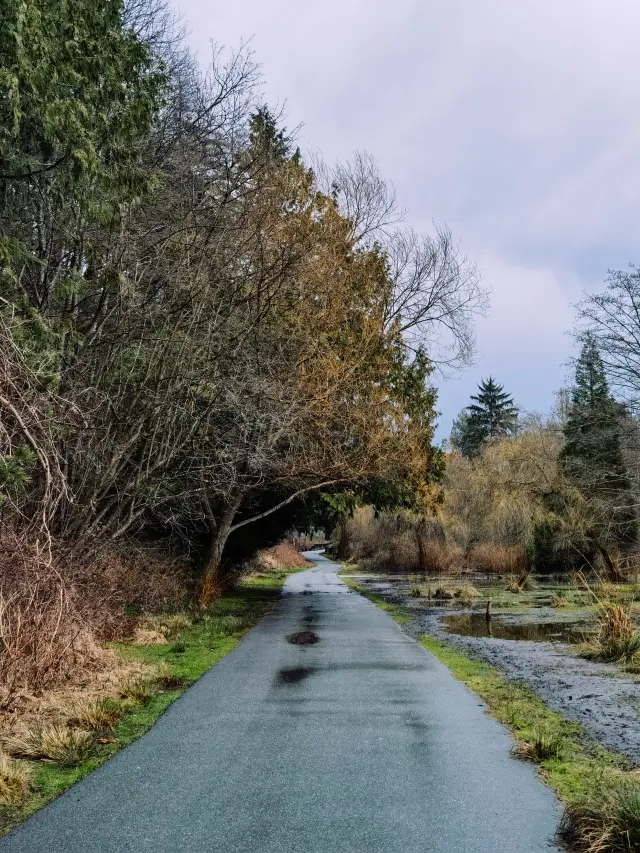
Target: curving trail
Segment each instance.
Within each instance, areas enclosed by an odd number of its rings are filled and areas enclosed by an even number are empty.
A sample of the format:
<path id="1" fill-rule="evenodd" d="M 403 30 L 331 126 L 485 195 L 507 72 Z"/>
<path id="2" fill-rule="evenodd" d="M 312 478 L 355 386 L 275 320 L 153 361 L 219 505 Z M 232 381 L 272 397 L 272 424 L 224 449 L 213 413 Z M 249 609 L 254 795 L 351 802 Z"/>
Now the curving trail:
<path id="1" fill-rule="evenodd" d="M 478 700 L 429 654 L 402 632 L 389 616 L 346 587 L 335 574 L 340 566 L 315 555 L 316 567 L 288 578 L 280 604 L 235 649 L 180 698 L 148 734 L 0 841 L 0 853 L 266 853 L 532 853 L 557 849 L 551 841 L 560 813 L 554 795 L 536 778 L 534 768 L 509 757 L 510 739 L 502 727 L 486 715 Z M 286 636 L 310 629 L 320 638 L 314 645 L 293 645 Z"/>

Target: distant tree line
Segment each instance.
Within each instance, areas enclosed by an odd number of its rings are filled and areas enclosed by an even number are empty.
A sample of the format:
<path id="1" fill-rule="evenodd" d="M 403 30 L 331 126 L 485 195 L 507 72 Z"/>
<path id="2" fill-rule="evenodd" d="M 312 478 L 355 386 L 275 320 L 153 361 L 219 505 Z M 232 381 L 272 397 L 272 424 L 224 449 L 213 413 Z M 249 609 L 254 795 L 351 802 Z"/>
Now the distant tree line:
<path id="1" fill-rule="evenodd" d="M 529 452 L 535 447 L 535 469 L 511 485 L 511 499 L 522 505 L 515 495 L 528 492 L 527 511 L 529 519 L 515 538 L 506 537 L 506 544 L 523 546 L 523 556 L 540 571 L 562 571 L 598 566 L 614 579 L 620 574 L 622 565 L 637 553 L 638 525 L 638 436 L 634 382 L 635 350 L 640 354 L 634 334 L 640 327 L 633 314 L 638 275 L 634 273 L 611 275 L 605 294 L 590 298 L 579 308 L 580 316 L 589 322 L 577 335 L 582 346 L 575 365 L 575 379 L 559 413 L 542 428 L 539 421 L 523 422 L 517 432 L 517 411 L 510 396 L 491 377 L 482 383 L 473 403 L 455 420 L 451 435 L 451 447 L 477 467 L 493 464 L 499 455 L 507 466 L 508 442 L 516 441 L 517 433 L 546 432 L 550 439 L 529 443 Z M 618 390 L 628 395 L 626 403 L 617 402 L 610 390 L 608 373 Z M 504 492 L 497 492 L 494 500 L 501 500 Z"/>

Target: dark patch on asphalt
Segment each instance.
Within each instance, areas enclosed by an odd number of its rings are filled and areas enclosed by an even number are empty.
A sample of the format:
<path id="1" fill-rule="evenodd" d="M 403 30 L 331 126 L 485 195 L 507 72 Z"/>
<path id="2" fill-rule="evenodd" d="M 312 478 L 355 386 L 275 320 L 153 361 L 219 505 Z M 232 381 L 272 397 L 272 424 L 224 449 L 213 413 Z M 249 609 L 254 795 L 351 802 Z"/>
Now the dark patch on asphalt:
<path id="1" fill-rule="evenodd" d="M 316 633 L 310 630 L 304 630 L 292 634 L 286 637 L 289 643 L 297 645 L 312 645 L 318 643 L 320 639 Z"/>
<path id="2" fill-rule="evenodd" d="M 279 682 L 285 684 L 292 684 L 299 683 L 310 675 L 314 671 L 313 668 L 307 668 L 300 667 L 296 668 L 287 668 L 279 670 L 278 678 Z"/>
<path id="3" fill-rule="evenodd" d="M 305 596 L 312 595 L 315 593 L 311 590 L 303 590 L 302 595 L 307 595 Z"/>
<path id="4" fill-rule="evenodd" d="M 312 623 L 314 620 L 314 616 L 312 615 L 308 615 L 303 617 L 303 621 L 308 623 Z"/>
<path id="5" fill-rule="evenodd" d="M 329 664 L 324 667 L 325 670 L 333 672 L 342 671 L 366 671 L 397 672 L 426 672 L 430 668 L 424 664 L 403 664 L 394 662 L 390 663 L 384 662 L 349 662 L 347 663 L 341 663 Z"/>

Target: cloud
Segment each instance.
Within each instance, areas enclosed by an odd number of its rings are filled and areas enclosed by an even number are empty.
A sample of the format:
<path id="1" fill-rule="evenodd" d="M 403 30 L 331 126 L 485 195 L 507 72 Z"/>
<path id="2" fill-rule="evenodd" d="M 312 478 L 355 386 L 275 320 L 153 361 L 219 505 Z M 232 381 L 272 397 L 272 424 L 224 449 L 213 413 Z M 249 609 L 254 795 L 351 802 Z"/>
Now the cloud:
<path id="1" fill-rule="evenodd" d="M 640 88 L 637 84 L 637 33 L 640 27 L 640 6 L 636 0 L 400 0 L 373 3 L 362 0 L 335 0 L 303 4 L 289 0 L 211 5 L 203 0 L 173 0 L 192 30 L 192 43 L 205 59 L 209 38 L 234 46 L 249 36 L 265 74 L 265 95 L 271 103 L 285 103 L 290 127 L 303 122 L 300 138 L 303 147 L 321 150 L 327 159 L 346 158 L 355 148 L 369 149 L 394 185 L 412 224 L 430 230 L 432 221 L 446 222 L 480 268 L 493 294 L 493 312 L 478 324 L 479 363 L 458 381 L 443 384 L 439 393 L 445 428 L 482 375 L 494 373 L 525 408 L 546 408 L 564 377 L 562 365 L 570 351 L 571 304 L 583 289 L 595 289 L 609 268 L 620 268 L 638 257 L 640 170 L 637 164 L 640 139 Z"/>

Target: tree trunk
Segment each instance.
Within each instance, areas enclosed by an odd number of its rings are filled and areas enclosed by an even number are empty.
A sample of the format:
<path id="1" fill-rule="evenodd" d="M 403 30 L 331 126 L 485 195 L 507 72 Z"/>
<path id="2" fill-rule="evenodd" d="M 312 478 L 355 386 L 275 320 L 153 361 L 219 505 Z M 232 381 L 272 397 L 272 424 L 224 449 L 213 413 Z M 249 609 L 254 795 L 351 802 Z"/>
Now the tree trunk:
<path id="1" fill-rule="evenodd" d="M 416 530 L 415 535 L 418 557 L 418 569 L 420 573 L 427 574 L 427 557 L 425 543 L 422 533 L 418 530 Z"/>
<path id="2" fill-rule="evenodd" d="M 200 582 L 199 601 L 200 608 L 204 609 L 220 595 L 220 570 L 223 551 L 232 528 L 234 519 L 242 501 L 243 493 L 239 493 L 232 495 L 223 513 L 212 530 L 208 553 L 204 571 Z"/>
<path id="3" fill-rule="evenodd" d="M 337 552 L 338 559 L 343 560 L 349 560 L 351 549 L 351 541 L 350 532 L 347 519 L 340 525 L 339 536 L 339 540 Z"/>

